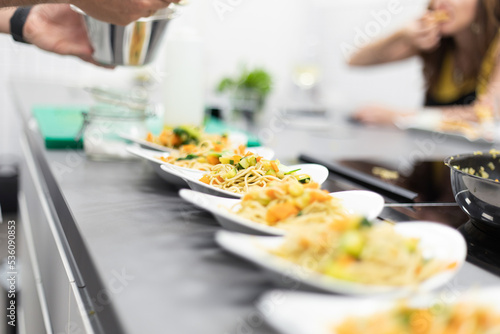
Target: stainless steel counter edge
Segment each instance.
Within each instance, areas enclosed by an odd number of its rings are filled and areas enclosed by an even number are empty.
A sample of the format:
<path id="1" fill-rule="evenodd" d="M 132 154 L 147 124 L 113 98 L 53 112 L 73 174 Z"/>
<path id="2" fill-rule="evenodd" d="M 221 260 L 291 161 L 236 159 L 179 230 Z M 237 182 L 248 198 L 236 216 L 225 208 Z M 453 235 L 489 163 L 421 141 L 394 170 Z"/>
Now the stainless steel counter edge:
<path id="1" fill-rule="evenodd" d="M 35 121 L 31 120 L 24 123 L 25 136 L 22 141 L 23 150 L 31 173 L 38 182 L 37 189 L 39 195 L 45 202 L 44 209 L 51 218 L 49 220 L 50 226 L 70 283 L 75 287 L 73 291 L 77 297 L 78 310 L 85 312 L 82 316 L 86 323 L 86 327 L 94 333 L 121 333 L 120 326 L 111 304 L 103 306 L 98 315 L 94 310 L 93 300 L 92 296 L 96 296 L 105 289 L 91 259 L 71 212 L 46 159 L 44 153 L 45 149 Z"/>

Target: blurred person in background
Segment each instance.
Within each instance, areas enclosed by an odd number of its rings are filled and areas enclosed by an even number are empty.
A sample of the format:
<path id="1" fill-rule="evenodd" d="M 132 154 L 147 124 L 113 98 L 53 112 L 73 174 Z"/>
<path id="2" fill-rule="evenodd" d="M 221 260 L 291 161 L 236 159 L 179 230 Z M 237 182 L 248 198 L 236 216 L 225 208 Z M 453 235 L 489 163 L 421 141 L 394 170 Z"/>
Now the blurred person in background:
<path id="1" fill-rule="evenodd" d="M 93 50 L 87 35 L 83 17 L 70 8 L 70 3 L 78 7 L 91 16 L 100 20 L 120 25 L 125 25 L 142 17 L 149 17 L 158 10 L 168 6 L 172 3 L 176 3 L 180 0 L 74 0 L 70 1 L 64 0 L 0 0 L 0 33 L 12 34 L 15 40 L 32 44 L 44 50 L 63 55 L 72 55 L 94 64 L 92 57 Z M 21 7 L 17 8 L 11 6 L 28 6 L 32 4 L 36 5 L 32 7 Z M 44 2 L 52 2 L 54 3 L 41 4 Z"/>
<path id="2" fill-rule="evenodd" d="M 445 120 L 451 124 L 466 122 L 480 122 L 482 118 L 492 117 L 493 108 L 495 104 L 495 96 L 500 93 L 499 40 L 500 18 L 500 0 L 432 0 L 427 12 L 420 18 L 412 22 L 388 37 L 369 45 L 353 55 L 349 63 L 353 66 L 364 66 L 388 63 L 418 56 L 423 60 L 423 73 L 426 85 L 425 106 L 435 108 L 442 111 Z M 380 124 L 392 124 L 403 117 L 415 115 L 416 111 L 391 109 L 391 108 L 373 105 L 362 107 L 354 113 L 353 118 L 363 123 Z"/>

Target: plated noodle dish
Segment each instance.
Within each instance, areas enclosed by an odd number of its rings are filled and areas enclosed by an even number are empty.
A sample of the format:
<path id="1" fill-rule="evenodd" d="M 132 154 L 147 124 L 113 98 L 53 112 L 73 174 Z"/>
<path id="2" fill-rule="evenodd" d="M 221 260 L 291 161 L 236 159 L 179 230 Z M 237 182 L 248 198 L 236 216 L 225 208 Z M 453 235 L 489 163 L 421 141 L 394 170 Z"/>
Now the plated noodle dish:
<path id="1" fill-rule="evenodd" d="M 237 149 L 231 149 L 226 146 L 214 141 L 207 140 L 197 145 L 191 144 L 181 146 L 178 152 L 173 152 L 166 156 L 158 156 L 157 158 L 162 161 L 176 166 L 203 171 L 210 171 L 213 166 L 220 164 L 224 161 L 224 156 L 233 156 L 236 154 L 244 155 L 246 152 L 246 146 L 242 145 Z"/>
<path id="2" fill-rule="evenodd" d="M 227 134 L 218 135 L 216 134 L 207 134 L 197 127 L 187 126 L 180 126 L 175 128 L 165 128 L 159 136 L 155 136 L 150 133 L 147 136 L 146 141 L 172 149 L 168 156 L 158 156 L 156 158 L 162 161 L 176 166 L 203 171 L 209 171 L 213 166 L 221 163 L 219 159 L 224 156 L 232 156 L 236 154 L 245 155 L 247 151 L 246 145 L 240 145 L 236 149 Z"/>
<path id="3" fill-rule="evenodd" d="M 279 248 L 271 250 L 271 253 L 281 258 L 333 278 L 363 284 L 389 286 L 415 286 L 434 275 L 444 271 L 456 268 L 457 262 L 448 262 L 425 257 L 421 248 L 419 239 L 406 237 L 397 233 L 392 225 L 387 223 L 373 224 L 365 219 L 359 217 L 346 215 L 343 219 L 339 219 L 329 224 L 309 226 L 299 229 L 295 229 L 287 234 L 283 243 Z"/>
<path id="4" fill-rule="evenodd" d="M 184 145 L 199 145 L 204 142 L 208 141 L 227 147 L 230 145 L 227 134 L 223 134 L 221 135 L 204 133 L 201 128 L 187 125 L 184 125 L 173 128 L 165 127 L 161 133 L 157 137 L 150 133 L 147 134 L 146 141 L 169 148 L 178 149 Z"/>
<path id="5" fill-rule="evenodd" d="M 289 229 L 298 226 L 302 226 L 314 224 L 326 224 L 348 219 L 348 211 L 344 208 L 341 200 L 331 196 L 327 191 L 320 189 L 318 184 L 314 182 L 303 184 L 292 179 L 290 182 L 277 182 L 271 183 L 267 188 L 256 188 L 248 192 L 243 198 L 241 202 L 237 204 L 237 211 L 230 210 L 239 216 L 266 225 L 280 228 Z"/>
<path id="6" fill-rule="evenodd" d="M 361 317 L 349 317 L 333 328 L 331 333 L 340 334 L 356 334 L 369 333 L 376 334 L 399 333 L 432 334 L 460 333 L 461 334 L 475 334 L 500 333 L 500 314 L 497 310 L 493 310 L 490 305 L 483 305 L 477 302 L 461 302 L 454 304 L 441 304 L 428 307 L 413 307 L 409 306 L 404 302 L 400 302 L 400 304 L 388 311 L 379 312 L 369 316 Z"/>
<path id="7" fill-rule="evenodd" d="M 244 194 L 254 187 L 265 187 L 274 181 L 281 182 L 294 182 L 298 184 L 306 184 L 311 182 L 311 176 L 307 174 L 301 174 L 300 169 L 290 170 L 279 162 L 279 160 L 268 160 L 249 152 L 245 156 L 237 155 L 218 158 L 221 163 L 212 167 L 209 172 L 203 175 L 199 181 L 219 189 L 229 191 L 238 194 Z"/>

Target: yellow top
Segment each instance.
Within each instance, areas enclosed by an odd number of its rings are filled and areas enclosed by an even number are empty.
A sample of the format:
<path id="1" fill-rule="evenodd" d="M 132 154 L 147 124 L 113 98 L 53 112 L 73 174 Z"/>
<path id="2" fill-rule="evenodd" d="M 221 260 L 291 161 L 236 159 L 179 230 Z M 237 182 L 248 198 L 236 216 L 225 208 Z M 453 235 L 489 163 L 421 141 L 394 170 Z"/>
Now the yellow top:
<path id="1" fill-rule="evenodd" d="M 498 54 L 500 43 L 500 32 L 491 44 L 486 53 L 481 66 L 479 74 L 477 78 L 466 78 L 460 83 L 455 82 L 454 77 L 454 61 L 452 52 L 448 52 L 443 61 L 440 76 L 435 86 L 430 88 L 430 96 L 436 101 L 443 104 L 449 104 L 475 92 L 477 96 L 481 96 L 487 92 L 487 87 L 493 71 L 496 65 L 496 58 Z"/>

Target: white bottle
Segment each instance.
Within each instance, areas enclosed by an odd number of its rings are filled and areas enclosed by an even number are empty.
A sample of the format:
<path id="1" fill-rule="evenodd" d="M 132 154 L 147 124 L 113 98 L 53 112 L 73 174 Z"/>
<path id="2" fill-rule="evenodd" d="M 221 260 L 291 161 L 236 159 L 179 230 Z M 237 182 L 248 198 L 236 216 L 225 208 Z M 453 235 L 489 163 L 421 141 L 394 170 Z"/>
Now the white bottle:
<path id="1" fill-rule="evenodd" d="M 205 109 L 204 78 L 204 68 L 202 44 L 201 39 L 194 28 L 177 26 L 175 30 L 167 38 L 165 42 L 165 52 L 164 56 L 165 68 L 165 75 L 162 93 L 162 97 L 164 108 L 164 124 L 168 126 L 175 126 L 188 124 L 197 126 L 201 126 L 203 122 Z"/>

